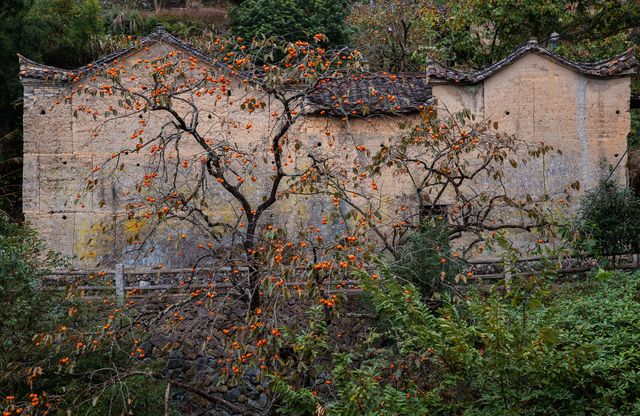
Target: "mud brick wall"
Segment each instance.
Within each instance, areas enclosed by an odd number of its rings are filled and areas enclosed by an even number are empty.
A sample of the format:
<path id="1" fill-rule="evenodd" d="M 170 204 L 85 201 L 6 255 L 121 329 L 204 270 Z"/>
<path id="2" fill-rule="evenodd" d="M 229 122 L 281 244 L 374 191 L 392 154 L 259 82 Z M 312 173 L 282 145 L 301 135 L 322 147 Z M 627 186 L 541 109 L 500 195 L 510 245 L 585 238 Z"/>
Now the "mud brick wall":
<path id="1" fill-rule="evenodd" d="M 71 258 L 77 268 L 107 267 L 115 261 L 141 266 L 190 266 L 198 255 L 197 250 L 180 251 L 175 249 L 178 232 L 190 235 L 186 242 L 193 247 L 206 236 L 183 221 L 165 224 L 159 228 L 150 244 L 154 247 L 153 253 L 140 257 L 122 254 L 131 249 L 126 241 L 153 225 L 127 218 L 125 205 L 137 201 L 131 190 L 136 179 L 149 169 L 147 157 L 131 153 L 122 158 L 127 170 L 117 177 L 101 177 L 96 190 L 85 192 L 87 179 L 99 177 L 91 170 L 130 143 L 129 136 L 137 127 L 138 118 L 121 119 L 107 125 L 97 138 L 90 134 L 103 121 L 81 112 L 76 118 L 75 109 L 84 104 L 98 109 L 100 114 L 115 102 L 85 95 L 68 98 L 70 85 L 48 80 L 24 78 L 24 211 L 26 219 L 52 248 Z M 524 56 L 482 82 L 474 85 L 434 83 L 432 90 L 440 112 L 469 108 L 478 118 L 498 122 L 500 134 L 512 134 L 533 144 L 543 142 L 562 152 L 550 154 L 505 173 L 507 184 L 514 193 L 559 195 L 573 182 L 580 181 L 582 190 L 591 188 L 626 153 L 626 137 L 630 128 L 629 101 L 630 80 L 628 76 L 597 79 L 581 75 L 533 52 Z M 391 115 L 353 119 L 346 123 L 335 117 L 307 116 L 289 133 L 318 155 L 349 156 L 349 163 L 359 157 L 354 146 L 365 145 L 372 151 L 395 140 L 403 131 L 401 127 L 418 121 L 417 115 Z M 279 109 L 267 96 L 268 106 L 250 115 L 238 110 L 238 103 L 249 94 L 242 83 L 235 81 L 230 86 L 230 95 L 221 100 L 203 99 L 197 102 L 200 107 L 216 114 L 216 118 L 202 120 L 202 128 L 215 138 L 223 138 L 242 148 L 266 140 L 275 124 L 270 113 Z M 279 202 L 263 219 L 294 232 L 318 221 L 331 210 L 331 198 L 316 196 L 297 196 Z M 383 219 L 392 224 L 395 209 L 411 197 L 408 184 L 391 175 L 378 179 Z M 213 220 L 227 220 L 236 213 L 228 209 L 231 199 L 223 190 L 212 188 L 207 205 Z M 134 62 L 141 58 L 160 55 L 177 48 L 159 41 L 146 51 L 142 50 L 122 59 L 135 73 Z M 258 202 L 268 185 L 269 165 L 248 193 Z M 329 239 L 343 230 L 338 222 L 320 226 L 324 237 Z M 156 133 L 167 120 L 153 114 L 147 127 L 149 135 Z M 184 154 L 195 154 L 202 150 L 185 140 L 180 151 Z M 310 164 L 311 160 L 303 155 L 290 163 L 298 170 Z M 624 159 L 614 177 L 621 183 L 627 183 Z M 569 202 L 569 211 L 577 205 L 575 198 Z M 481 178 L 476 186 L 491 185 Z M 243 128 L 250 120 L 253 125 L 251 130 Z"/>

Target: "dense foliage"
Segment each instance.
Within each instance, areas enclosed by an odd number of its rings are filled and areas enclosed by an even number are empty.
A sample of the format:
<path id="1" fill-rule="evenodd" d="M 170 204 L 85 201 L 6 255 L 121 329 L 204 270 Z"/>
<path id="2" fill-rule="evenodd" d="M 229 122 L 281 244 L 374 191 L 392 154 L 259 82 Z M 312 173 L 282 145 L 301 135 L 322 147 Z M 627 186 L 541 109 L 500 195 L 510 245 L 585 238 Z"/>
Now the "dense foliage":
<path id="1" fill-rule="evenodd" d="M 0 344 L 0 368 L 8 364 L 4 359 L 9 351 L 20 348 L 25 340 L 29 340 L 38 326 L 41 325 L 40 319 L 50 306 L 43 295 L 37 291 L 38 280 L 48 268 L 54 264 L 54 257 L 46 252 L 42 243 L 37 237 L 34 231 L 17 225 L 4 214 L 0 214 L 0 305 L 0 320 L 3 330 L 3 338 Z"/>
<path id="2" fill-rule="evenodd" d="M 612 181 L 603 181 L 595 188 L 587 193 L 581 202 L 581 206 L 578 218 L 579 222 L 574 226 L 580 233 L 579 240 L 581 249 L 589 255 L 598 256 L 614 256 L 622 254 L 635 253 L 640 249 L 640 199 L 632 189 L 623 187 Z"/>
<path id="3" fill-rule="evenodd" d="M 392 262 L 391 267 L 397 279 L 412 283 L 420 292 L 427 303 L 437 299 L 445 292 L 450 292 L 452 285 L 463 270 L 463 263 L 452 252 L 451 247 L 449 226 L 443 217 L 434 217 L 424 222 L 415 233 L 413 233 L 398 251 L 397 259 Z"/>
<path id="4" fill-rule="evenodd" d="M 4 214 L 0 214 L 0 324 L 2 336 L 0 343 L 0 413 L 14 415 L 44 415 L 50 406 L 62 412 L 69 408 L 90 414 L 140 414 L 143 410 L 155 415 L 163 413 L 164 405 L 158 398 L 162 397 L 166 383 L 143 375 L 125 375 L 115 383 L 110 374 L 117 363 L 133 369 L 139 361 L 132 358 L 127 348 L 135 344 L 132 332 L 114 342 L 104 342 L 110 333 L 105 328 L 97 334 L 95 328 L 104 325 L 104 309 L 93 308 L 78 300 L 77 292 L 71 285 L 66 292 L 42 288 L 42 281 L 51 270 L 64 265 L 59 257 L 47 251 L 33 230 L 15 223 Z M 144 362 L 146 370 L 153 369 L 153 362 Z"/>
<path id="5" fill-rule="evenodd" d="M 310 385 L 293 378 L 283 371 L 277 379 L 278 390 L 282 396 L 280 414 L 311 415 L 320 409 L 328 415 L 429 415 L 433 414 L 486 415 L 524 415 L 639 414 L 640 381 L 635 370 L 640 364 L 640 355 L 637 350 L 640 303 L 640 273 L 629 275 L 599 272 L 580 284 L 562 285 L 558 283 L 530 280 L 506 293 L 492 291 L 487 295 L 472 291 L 461 303 L 450 303 L 434 313 L 426 307 L 414 285 L 401 285 L 391 273 L 384 271 L 379 278 L 364 277 L 362 282 L 378 315 L 368 339 L 352 352 L 336 354 L 327 345 L 331 330 L 317 325 L 308 333 L 293 340 L 293 349 L 300 352 L 295 361 L 300 369 L 307 365 L 313 368 L 308 374 L 322 374 L 326 383 L 311 380 Z M 329 355 L 331 360 L 312 360 L 317 354 Z"/>
<path id="6" fill-rule="evenodd" d="M 278 36 L 290 41 L 301 40 L 312 40 L 313 36 L 319 33 L 325 34 L 333 45 L 343 45 L 347 42 L 349 32 L 344 22 L 349 10 L 349 2 L 345 0 L 314 0 L 310 1 L 290 0 L 270 0 L 266 1 L 254 0 L 246 0 L 229 10 L 230 30 L 236 35 L 249 39 L 261 36 Z"/>
<path id="7" fill-rule="evenodd" d="M 362 51 L 373 67 L 391 71 L 418 70 L 425 66 L 428 56 L 455 66 L 478 68 L 493 63 L 502 58 L 531 37 L 536 37 L 542 46 L 553 47 L 550 37 L 554 32 L 558 35 L 557 51 L 574 59 L 588 61 L 601 59 L 623 51 L 638 42 L 638 24 L 640 13 L 640 5 L 636 2 L 600 0 L 573 2 L 550 0 L 535 0 L 523 2 L 516 0 L 485 1 L 479 0 L 463 0 L 452 2 L 442 2 L 426 0 L 386 0 L 372 3 L 366 2 L 357 3 L 348 19 L 354 30 L 354 42 Z"/>

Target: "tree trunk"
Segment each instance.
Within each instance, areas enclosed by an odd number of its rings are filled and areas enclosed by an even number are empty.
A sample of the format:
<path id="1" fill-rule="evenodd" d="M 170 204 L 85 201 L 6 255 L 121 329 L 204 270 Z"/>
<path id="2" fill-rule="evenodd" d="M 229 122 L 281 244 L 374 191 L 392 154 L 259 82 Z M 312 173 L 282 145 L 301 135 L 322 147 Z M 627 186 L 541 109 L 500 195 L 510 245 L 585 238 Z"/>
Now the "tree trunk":
<path id="1" fill-rule="evenodd" d="M 248 221 L 247 232 L 243 245 L 246 254 L 248 259 L 249 286 L 248 291 L 249 308 L 253 311 L 260 307 L 261 303 L 260 290 L 260 270 L 253 252 L 255 244 L 255 236 L 257 228 L 257 224 L 258 218 L 254 217 Z"/>
<path id="2" fill-rule="evenodd" d="M 260 286 L 259 269 L 256 263 L 251 257 L 248 269 L 249 269 L 249 307 L 252 312 L 261 306 Z"/>
<path id="3" fill-rule="evenodd" d="M 154 10 L 156 14 L 164 8 L 164 0 L 154 0 Z"/>

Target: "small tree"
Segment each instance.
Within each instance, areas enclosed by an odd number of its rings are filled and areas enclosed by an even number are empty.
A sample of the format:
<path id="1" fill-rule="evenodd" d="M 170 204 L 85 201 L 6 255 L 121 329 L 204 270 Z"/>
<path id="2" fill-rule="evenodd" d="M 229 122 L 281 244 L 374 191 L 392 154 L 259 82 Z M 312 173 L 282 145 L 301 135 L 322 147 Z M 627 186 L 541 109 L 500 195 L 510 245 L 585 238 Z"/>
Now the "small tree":
<path id="1" fill-rule="evenodd" d="M 135 342 L 136 332 L 131 326 L 125 330 L 119 328 L 118 338 L 112 337 L 111 324 L 105 325 L 104 312 L 80 302 L 72 284 L 62 291 L 47 286 L 52 269 L 65 265 L 58 255 L 47 250 L 33 229 L 15 223 L 0 211 L 0 324 L 2 331 L 0 346 L 0 415 L 41 415 L 53 413 L 64 408 L 79 408 L 83 412 L 102 414 L 124 414 L 129 411 L 141 414 L 145 411 L 160 413 L 163 406 L 153 396 L 159 397 L 166 384 L 161 381 L 147 381 L 129 374 L 125 377 L 118 377 L 118 371 L 130 372 L 137 364 L 128 351 Z M 57 285 L 62 281 L 55 279 L 52 284 Z"/>
<path id="2" fill-rule="evenodd" d="M 463 271 L 464 265 L 461 259 L 453 256 L 451 246 L 449 226 L 443 219 L 432 218 L 423 222 L 415 232 L 410 235 L 405 243 L 399 247 L 395 260 L 391 262 L 390 266 L 396 277 L 413 284 L 422 294 L 426 302 L 438 297 L 445 291 L 453 289 L 450 283 L 453 276 L 457 276 Z"/>
<path id="3" fill-rule="evenodd" d="M 580 233 L 580 246 L 588 255 L 610 257 L 611 255 L 614 268 L 616 256 L 623 254 L 637 253 L 640 248 L 640 200 L 631 188 L 623 187 L 612 181 L 601 181 L 597 187 L 587 193 L 581 202 L 579 213 L 577 228 Z"/>
<path id="4" fill-rule="evenodd" d="M 0 367 L 10 366 L 11 353 L 18 353 L 24 348 L 28 348 L 29 341 L 35 330 L 40 327 L 42 318 L 52 311 L 47 311 L 48 302 L 44 302 L 44 295 L 37 290 L 40 282 L 48 269 L 60 263 L 58 258 L 51 253 L 47 252 L 43 244 L 32 229 L 18 225 L 14 222 L 4 213 L 0 212 L 0 297 L 3 307 L 0 311 L 0 320 L 3 326 L 3 338 L 0 344 Z"/>

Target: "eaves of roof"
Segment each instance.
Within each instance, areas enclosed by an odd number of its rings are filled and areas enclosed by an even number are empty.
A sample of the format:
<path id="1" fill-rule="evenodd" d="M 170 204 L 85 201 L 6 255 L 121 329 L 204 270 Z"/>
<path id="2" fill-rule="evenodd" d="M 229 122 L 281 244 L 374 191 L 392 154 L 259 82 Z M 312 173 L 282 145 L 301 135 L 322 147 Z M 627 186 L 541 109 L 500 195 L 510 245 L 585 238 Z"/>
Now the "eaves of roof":
<path id="1" fill-rule="evenodd" d="M 535 39 L 531 39 L 503 59 L 483 69 L 466 72 L 453 69 L 432 60 L 427 69 L 427 75 L 435 82 L 467 83 L 472 84 L 484 81 L 506 67 L 528 54 L 535 53 L 575 72 L 589 77 L 600 78 L 605 78 L 634 75 L 638 64 L 633 47 L 623 53 L 611 58 L 592 63 L 580 63 L 569 60 L 545 48 L 541 47 Z"/>
<path id="2" fill-rule="evenodd" d="M 368 73 L 323 81 L 307 96 L 306 109 L 306 114 L 313 114 L 339 116 L 394 114 L 400 114 L 416 112 L 432 103 L 432 89 L 424 73 L 405 73 L 399 74 L 377 73 Z"/>
<path id="3" fill-rule="evenodd" d="M 108 66 L 117 60 L 128 56 L 138 51 L 141 47 L 145 47 L 158 42 L 165 42 L 184 50 L 195 57 L 203 61 L 214 65 L 212 58 L 207 54 L 199 50 L 192 45 L 174 36 L 165 30 L 162 26 L 158 26 L 154 32 L 140 39 L 139 45 L 122 49 L 104 56 L 89 64 L 73 70 L 59 68 L 38 63 L 31 60 L 21 55 L 18 55 L 19 59 L 20 69 L 19 75 L 22 80 L 29 79 L 49 80 L 63 83 L 71 80 L 77 77 L 82 77 L 93 73 Z"/>
<path id="4" fill-rule="evenodd" d="M 566 59 L 542 47 L 534 40 L 530 40 L 502 60 L 484 69 L 468 72 L 459 71 L 434 62 L 428 66 L 426 73 L 411 73 L 391 74 L 382 72 L 374 73 L 367 73 L 320 81 L 312 92 L 305 99 L 305 114 L 340 116 L 364 116 L 380 114 L 405 114 L 419 111 L 433 102 L 432 83 L 463 83 L 472 84 L 484 81 L 502 69 L 529 53 L 535 53 L 586 76 L 601 78 L 624 76 L 635 73 L 638 62 L 632 49 L 612 58 L 593 63 L 577 63 Z M 199 50 L 192 45 L 172 35 L 159 26 L 154 32 L 142 38 L 138 45 L 106 55 L 89 64 L 74 70 L 68 70 L 40 64 L 19 55 L 20 65 L 20 77 L 23 81 L 28 79 L 45 80 L 63 83 L 92 74 L 113 64 L 116 60 L 129 56 L 143 47 L 159 42 L 165 42 L 185 51 L 193 56 L 222 70 L 229 71 L 229 67 L 214 60 L 207 54 Z M 234 75 L 253 83 L 260 79 L 260 74 L 247 74 L 235 71 Z"/>

